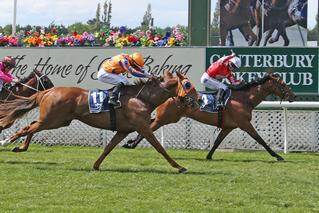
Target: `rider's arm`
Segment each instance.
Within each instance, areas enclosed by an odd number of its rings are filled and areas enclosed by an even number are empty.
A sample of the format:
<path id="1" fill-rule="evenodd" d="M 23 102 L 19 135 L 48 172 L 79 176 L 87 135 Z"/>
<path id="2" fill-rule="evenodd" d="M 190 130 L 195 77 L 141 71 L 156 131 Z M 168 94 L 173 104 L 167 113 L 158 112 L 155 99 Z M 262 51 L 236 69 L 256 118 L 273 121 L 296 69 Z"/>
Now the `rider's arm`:
<path id="1" fill-rule="evenodd" d="M 218 60 L 220 63 L 224 63 L 235 57 L 235 54 L 231 54 L 231 55 L 223 57 Z"/>
<path id="2" fill-rule="evenodd" d="M 137 77 L 143 78 L 147 77 L 151 77 L 151 74 L 150 74 L 144 70 L 139 68 L 138 67 L 134 68 L 130 65 L 128 59 L 125 58 L 123 59 L 119 62 L 122 68 L 123 68 L 134 76 Z"/>
<path id="3" fill-rule="evenodd" d="M 1 80 L 7 83 L 11 83 L 14 78 L 10 73 L 5 73 L 0 71 L 0 80 Z"/>

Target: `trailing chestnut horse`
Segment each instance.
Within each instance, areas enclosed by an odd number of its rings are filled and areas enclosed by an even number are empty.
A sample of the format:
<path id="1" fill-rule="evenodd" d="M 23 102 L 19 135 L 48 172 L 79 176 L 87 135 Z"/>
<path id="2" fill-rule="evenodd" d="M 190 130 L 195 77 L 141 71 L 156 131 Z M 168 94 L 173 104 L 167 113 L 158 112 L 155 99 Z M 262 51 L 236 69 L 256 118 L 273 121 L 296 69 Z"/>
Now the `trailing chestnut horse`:
<path id="1" fill-rule="evenodd" d="M 42 91 L 53 87 L 54 86 L 51 80 L 45 75 L 44 75 L 39 71 L 35 70 L 30 73 L 27 77 L 20 79 L 18 83 L 17 82 L 14 86 L 8 87 L 4 86 L 1 92 L 0 93 L 0 100 L 4 101 L 16 99 L 16 95 L 21 96 L 28 97 L 34 94 L 38 91 Z"/>
<path id="2" fill-rule="evenodd" d="M 151 113 L 156 107 L 165 102 L 168 98 L 177 96 L 193 100 L 197 100 L 197 92 L 188 79 L 180 73 L 176 73 L 176 77 L 167 71 L 162 77 L 156 78 L 154 77 L 146 82 L 141 80 L 136 85 L 126 86 L 122 89 L 120 100 L 123 107 L 115 109 L 116 117 L 116 133 L 109 143 L 105 147 L 104 151 L 95 163 L 93 169 L 98 170 L 103 160 L 112 150 L 117 145 L 130 133 L 136 131 L 148 140 L 155 149 L 170 163 L 172 167 L 177 168 L 181 173 L 187 170 L 178 164 L 167 154 L 165 150 L 158 141 L 150 128 L 151 117 Z M 96 128 L 107 129 L 111 129 L 110 112 L 90 113 L 88 102 L 88 91 L 80 88 L 72 87 L 56 87 L 45 91 L 39 92 L 28 98 L 21 98 L 4 104 L 0 104 L 0 126 L 5 127 L 21 116 L 39 105 L 40 113 L 38 120 L 34 121 L 29 125 L 21 129 L 9 138 L 0 142 L 1 145 L 5 145 L 14 141 L 23 136 L 27 136 L 26 140 L 21 146 L 13 151 L 26 151 L 28 147 L 33 134 L 43 130 L 54 129 L 69 125 L 74 118 Z"/>
<path id="3" fill-rule="evenodd" d="M 238 28 L 246 40 L 247 42 L 248 40 L 250 47 L 257 39 L 257 37 L 252 30 L 250 23 L 251 16 L 250 9 L 250 0 L 221 0 L 220 5 L 220 30 L 221 46 L 225 46 L 226 44 L 226 38 L 229 31 L 233 30 Z"/>
<path id="4" fill-rule="evenodd" d="M 26 77 L 19 80 L 19 82 L 12 86 L 8 87 L 5 85 L 0 93 L 0 103 L 2 103 L 6 104 L 6 102 L 18 98 L 18 96 L 28 97 L 36 93 L 36 92 L 45 90 L 54 87 L 54 85 L 50 79 L 45 75 L 40 72 L 41 71 L 34 70 Z M 12 121 L 12 124 L 5 127 L 0 127 L 0 133 L 5 129 L 10 127 L 13 123 Z"/>
<path id="5" fill-rule="evenodd" d="M 232 89 L 232 93 L 230 99 L 227 103 L 225 110 L 222 112 L 223 116 L 223 124 L 222 129 L 217 138 L 212 148 L 206 158 L 211 160 L 213 154 L 225 137 L 234 129 L 239 128 L 246 132 L 268 151 L 270 155 L 277 158 L 277 160 L 283 160 L 283 158 L 274 152 L 265 142 L 257 132 L 250 122 L 252 118 L 252 110 L 269 95 L 273 94 L 289 101 L 294 101 L 295 95 L 287 85 L 282 81 L 278 75 L 268 73 L 262 78 L 241 86 L 236 89 Z M 194 110 L 185 105 L 180 105 L 176 99 L 168 99 L 165 103 L 156 108 L 156 116 L 151 125 L 151 129 L 154 131 L 164 125 L 177 122 L 179 121 L 181 117 L 189 117 L 205 124 L 216 126 L 218 125 L 218 114 L 206 112 L 199 109 Z M 124 145 L 125 148 L 135 148 L 139 142 L 144 138 L 140 134 L 135 140 L 131 141 Z"/>

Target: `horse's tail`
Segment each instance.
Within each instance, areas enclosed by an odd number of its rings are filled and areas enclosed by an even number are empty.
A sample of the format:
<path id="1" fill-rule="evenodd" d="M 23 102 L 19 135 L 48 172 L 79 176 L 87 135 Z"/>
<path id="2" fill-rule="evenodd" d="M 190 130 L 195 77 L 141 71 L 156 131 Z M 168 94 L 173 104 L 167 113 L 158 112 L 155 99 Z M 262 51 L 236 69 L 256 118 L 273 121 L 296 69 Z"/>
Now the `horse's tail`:
<path id="1" fill-rule="evenodd" d="M 42 99 L 43 95 L 48 91 L 41 91 L 43 92 L 38 92 L 33 95 L 29 97 L 24 97 L 18 96 L 17 99 L 9 101 L 1 101 L 0 104 L 0 127 L 5 128 L 10 125 L 17 119 L 21 117 L 28 112 L 33 109 L 37 107 Z"/>

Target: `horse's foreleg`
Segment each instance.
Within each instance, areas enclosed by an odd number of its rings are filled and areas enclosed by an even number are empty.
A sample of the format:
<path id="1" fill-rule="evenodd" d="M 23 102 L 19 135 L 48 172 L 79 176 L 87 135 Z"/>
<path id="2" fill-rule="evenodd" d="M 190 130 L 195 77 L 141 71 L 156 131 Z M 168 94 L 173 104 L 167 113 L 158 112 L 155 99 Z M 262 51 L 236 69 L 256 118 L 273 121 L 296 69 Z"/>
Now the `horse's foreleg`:
<path id="1" fill-rule="evenodd" d="M 134 139 L 129 141 L 125 144 L 123 146 L 124 148 L 133 149 L 145 138 L 140 134 L 138 134 L 138 136 Z M 153 132 L 157 130 L 159 128 L 165 124 L 160 124 L 160 122 L 158 120 L 152 119 L 152 124 L 151 122 L 150 128 L 151 128 Z"/>
<path id="2" fill-rule="evenodd" d="M 215 151 L 221 143 L 223 140 L 233 129 L 222 129 L 220 133 L 218 135 L 211 150 L 209 152 L 206 157 L 207 160 L 211 160 L 212 159 L 212 155 L 213 155 Z"/>
<path id="3" fill-rule="evenodd" d="M 284 41 L 284 46 L 288 46 L 290 42 L 287 35 L 285 27 L 282 25 L 281 26 L 278 30 L 282 37 L 283 37 Z"/>
<path id="4" fill-rule="evenodd" d="M 264 46 L 266 46 L 268 42 L 268 41 L 271 37 L 275 29 L 276 28 L 271 28 L 273 29 L 268 30 L 266 34 L 264 42 Z"/>
<path id="5" fill-rule="evenodd" d="M 225 29 L 221 27 L 220 30 L 220 44 L 221 46 L 225 46 L 226 44 L 226 39 L 228 31 Z"/>
<path id="6" fill-rule="evenodd" d="M 241 129 L 245 131 L 261 145 L 263 146 L 270 155 L 276 158 L 277 158 L 278 161 L 284 160 L 281 156 L 274 152 L 266 143 L 257 132 L 254 127 L 253 127 L 251 123 L 245 123 L 245 124 L 240 126 Z"/>
<path id="7" fill-rule="evenodd" d="M 102 162 L 108 154 L 112 151 L 114 147 L 122 141 L 128 134 L 129 133 L 117 132 L 113 137 L 109 143 L 108 143 L 104 149 L 104 150 L 100 157 L 98 158 L 93 167 L 94 169 L 95 170 L 99 170 L 99 168 Z"/>
<path id="8" fill-rule="evenodd" d="M 161 145 L 154 135 L 152 130 L 150 128 L 144 127 L 145 128 L 141 128 L 138 132 L 145 137 L 157 151 L 169 162 L 171 166 L 178 169 L 180 173 L 184 173 L 188 170 L 187 169 L 181 166 L 171 158 L 165 150 Z"/>

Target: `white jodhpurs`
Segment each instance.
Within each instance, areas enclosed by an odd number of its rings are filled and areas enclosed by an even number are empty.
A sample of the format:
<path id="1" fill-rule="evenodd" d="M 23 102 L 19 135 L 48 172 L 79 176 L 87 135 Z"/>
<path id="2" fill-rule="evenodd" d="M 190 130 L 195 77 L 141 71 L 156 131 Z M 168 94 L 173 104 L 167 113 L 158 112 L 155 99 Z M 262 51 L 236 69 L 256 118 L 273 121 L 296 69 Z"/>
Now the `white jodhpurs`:
<path id="1" fill-rule="evenodd" d="M 1 93 L 4 83 L 1 79 L 0 81 L 0 91 Z"/>
<path id="2" fill-rule="evenodd" d="M 210 77 L 206 72 L 204 73 L 203 74 L 201 78 L 201 83 L 206 87 L 213 90 L 217 90 L 221 88 L 221 89 L 226 90 L 227 90 L 227 86 L 219 81 Z"/>
<path id="3" fill-rule="evenodd" d="M 126 77 L 122 74 L 118 74 L 108 73 L 102 68 L 98 71 L 97 76 L 98 80 L 104 83 L 113 84 L 111 85 L 116 85 L 120 83 L 123 83 L 124 85 L 128 85 L 129 83 Z"/>

